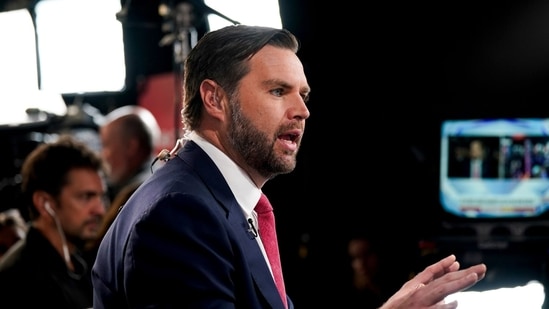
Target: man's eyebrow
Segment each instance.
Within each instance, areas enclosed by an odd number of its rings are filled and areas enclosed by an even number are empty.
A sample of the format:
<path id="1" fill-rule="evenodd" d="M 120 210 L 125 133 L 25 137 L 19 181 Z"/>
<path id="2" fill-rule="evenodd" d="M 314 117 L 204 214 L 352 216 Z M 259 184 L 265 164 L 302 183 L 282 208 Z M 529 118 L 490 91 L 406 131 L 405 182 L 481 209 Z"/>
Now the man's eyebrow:
<path id="1" fill-rule="evenodd" d="M 263 85 L 270 86 L 281 86 L 285 88 L 291 88 L 291 85 L 288 83 L 282 80 L 278 79 L 267 79 L 262 82 Z"/>
<path id="2" fill-rule="evenodd" d="M 264 81 L 263 80 L 262 84 L 268 86 L 277 86 L 282 87 L 287 89 L 296 88 L 289 83 L 283 80 L 279 79 L 269 79 Z M 310 93 L 311 90 L 309 86 L 304 86 L 299 89 L 300 94 L 301 93 L 305 93 L 306 94 Z"/>

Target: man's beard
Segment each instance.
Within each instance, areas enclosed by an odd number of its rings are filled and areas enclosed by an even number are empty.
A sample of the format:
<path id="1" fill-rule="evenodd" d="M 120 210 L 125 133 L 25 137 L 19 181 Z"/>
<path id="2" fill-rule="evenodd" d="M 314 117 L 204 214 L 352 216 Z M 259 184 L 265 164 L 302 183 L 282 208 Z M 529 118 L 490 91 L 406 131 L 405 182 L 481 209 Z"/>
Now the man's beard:
<path id="1" fill-rule="evenodd" d="M 238 101 L 234 100 L 230 105 L 231 121 L 228 127 L 229 141 L 231 145 L 244 160 L 250 166 L 263 176 L 270 179 L 279 174 L 284 174 L 293 171 L 296 165 L 296 151 L 290 161 L 287 156 L 282 157 L 278 157 L 274 151 L 274 146 L 277 141 L 278 131 L 274 136 L 270 137 L 266 134 L 255 127 L 250 119 L 243 114 Z"/>

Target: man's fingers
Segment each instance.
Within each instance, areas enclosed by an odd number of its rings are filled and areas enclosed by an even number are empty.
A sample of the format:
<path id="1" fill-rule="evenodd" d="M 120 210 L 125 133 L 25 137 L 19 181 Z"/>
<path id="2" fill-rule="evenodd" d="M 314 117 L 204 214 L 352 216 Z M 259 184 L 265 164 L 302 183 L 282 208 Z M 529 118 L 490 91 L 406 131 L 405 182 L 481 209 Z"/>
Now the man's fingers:
<path id="1" fill-rule="evenodd" d="M 413 278 L 405 283 L 400 290 L 396 293 L 386 302 L 382 308 L 396 308 L 400 309 L 417 308 L 446 309 L 453 309 L 457 308 L 457 302 L 451 302 L 446 304 L 444 301 L 447 296 L 464 290 L 472 286 L 484 278 L 487 270 L 486 265 L 482 264 L 473 265 L 465 269 L 459 270 L 460 266 L 454 255 L 451 255 L 427 267 Z"/>
<path id="2" fill-rule="evenodd" d="M 432 281 L 442 276 L 446 273 L 455 271 L 459 270 L 460 264 L 456 260 L 455 255 L 450 255 L 427 267 L 422 271 L 415 276 L 413 280 L 415 284 L 424 283 L 422 284 L 427 284 Z"/>
<path id="3" fill-rule="evenodd" d="M 484 278 L 486 271 L 486 266 L 483 264 L 478 264 L 465 269 L 447 274 L 435 282 L 438 284 L 429 284 L 422 288 L 423 297 L 431 298 L 430 303 L 435 303 L 443 300 L 446 296 L 465 290 Z"/>

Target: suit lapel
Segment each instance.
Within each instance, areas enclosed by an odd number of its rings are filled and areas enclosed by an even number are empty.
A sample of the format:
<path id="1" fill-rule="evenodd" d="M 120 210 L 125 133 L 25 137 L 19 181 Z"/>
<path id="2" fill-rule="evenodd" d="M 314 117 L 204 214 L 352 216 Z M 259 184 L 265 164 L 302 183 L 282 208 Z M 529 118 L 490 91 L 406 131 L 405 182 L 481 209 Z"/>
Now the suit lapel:
<path id="1" fill-rule="evenodd" d="M 251 275 L 257 286 L 259 291 L 265 298 L 273 308 L 285 309 L 273 279 L 256 239 L 240 207 L 218 168 L 205 152 L 194 142 L 188 140 L 178 154 L 182 160 L 192 165 L 200 176 L 209 187 L 213 195 L 219 202 L 226 212 L 227 219 L 238 241 L 241 246 L 250 269 Z"/>
<path id="2" fill-rule="evenodd" d="M 267 300 L 273 308 L 284 308 L 283 304 L 269 269 L 264 258 L 256 239 L 250 231 L 249 226 L 241 212 L 230 212 L 228 218 L 229 222 L 233 228 L 240 244 L 241 244 L 253 278 L 259 290 Z"/>

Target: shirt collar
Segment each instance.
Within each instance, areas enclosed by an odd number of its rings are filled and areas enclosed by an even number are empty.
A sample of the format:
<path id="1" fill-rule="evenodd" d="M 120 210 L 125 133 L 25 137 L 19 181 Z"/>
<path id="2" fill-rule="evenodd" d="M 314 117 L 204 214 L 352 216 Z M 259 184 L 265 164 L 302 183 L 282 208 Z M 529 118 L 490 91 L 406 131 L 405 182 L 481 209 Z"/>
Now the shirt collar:
<path id="1" fill-rule="evenodd" d="M 241 207 L 246 217 L 250 217 L 253 209 L 259 200 L 261 193 L 261 189 L 257 187 L 248 174 L 231 159 L 227 155 L 194 131 L 187 135 L 188 139 L 191 140 L 204 150 L 213 161 L 225 179 L 237 201 Z"/>

